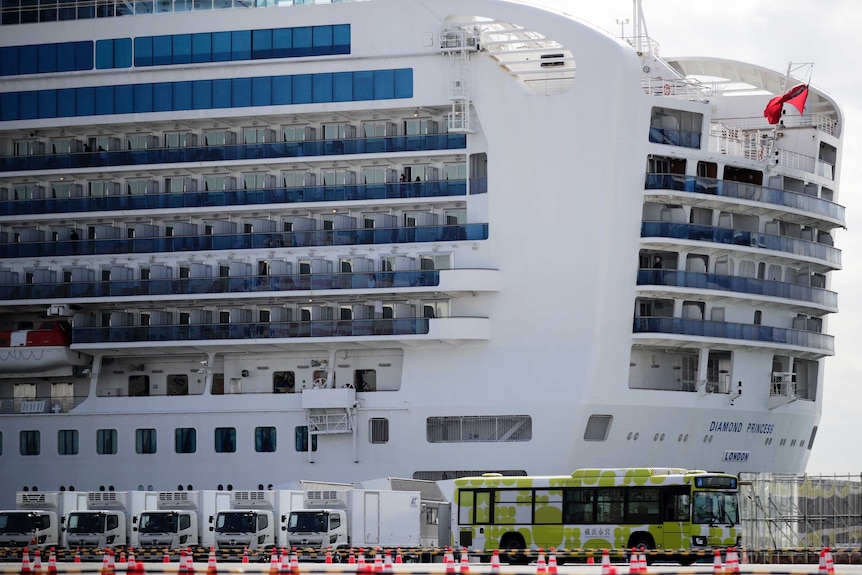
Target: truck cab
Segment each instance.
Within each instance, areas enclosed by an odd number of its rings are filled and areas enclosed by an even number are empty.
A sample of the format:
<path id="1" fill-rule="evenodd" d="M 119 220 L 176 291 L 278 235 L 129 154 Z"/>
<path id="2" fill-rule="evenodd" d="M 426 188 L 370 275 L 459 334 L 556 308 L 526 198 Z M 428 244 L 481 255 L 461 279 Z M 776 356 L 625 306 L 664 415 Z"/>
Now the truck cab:
<path id="1" fill-rule="evenodd" d="M 126 533 L 127 527 L 125 514 L 114 511 L 77 511 L 70 513 L 66 521 L 66 546 L 70 549 L 77 547 L 87 547 L 102 548 L 112 546 L 126 546 Z"/>
<path id="2" fill-rule="evenodd" d="M 9 510 L 0 512 L 0 547 L 22 548 L 27 547 L 45 547 L 58 544 L 58 520 L 55 512 L 40 510 Z"/>
<path id="3" fill-rule="evenodd" d="M 164 547 L 175 548 L 199 545 L 197 512 L 187 510 L 157 510 L 142 512 L 138 518 L 137 529 L 138 547 Z"/>
<path id="4" fill-rule="evenodd" d="M 214 527 L 216 544 L 219 549 L 240 550 L 269 549 L 275 547 L 276 542 L 273 515 L 271 511 L 259 510 L 230 510 L 219 512 L 216 517 Z"/>
<path id="5" fill-rule="evenodd" d="M 289 547 L 310 547 L 319 549 L 349 547 L 350 543 L 348 536 L 348 524 L 345 510 L 331 509 L 307 509 L 292 511 L 289 516 L 287 527 L 287 536 Z"/>

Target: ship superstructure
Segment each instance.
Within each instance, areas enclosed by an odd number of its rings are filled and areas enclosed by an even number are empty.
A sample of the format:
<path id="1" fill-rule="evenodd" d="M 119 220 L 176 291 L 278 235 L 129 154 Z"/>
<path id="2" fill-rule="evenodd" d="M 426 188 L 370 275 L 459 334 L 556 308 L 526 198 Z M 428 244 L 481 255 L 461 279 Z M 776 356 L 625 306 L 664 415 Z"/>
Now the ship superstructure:
<path id="1" fill-rule="evenodd" d="M 302 478 L 350 482 L 383 475 L 442 480 L 484 472 L 551 474 L 578 467 L 670 464 L 705 469 L 802 472 L 818 428 L 824 359 L 835 350 L 824 319 L 838 307 L 829 276 L 841 263 L 830 232 L 844 225 L 844 208 L 837 203 L 842 112 L 827 94 L 811 85 L 803 114 L 787 105 L 779 125 L 769 125 L 761 113 L 768 100 L 788 87 L 785 73 L 735 61 L 661 58 L 649 38 L 620 40 L 565 14 L 501 0 L 382 0 L 255 5 L 220 0 L 90 3 L 81 0 L 49 7 L 3 6 L 0 46 L 0 328 L 15 334 L 39 329 L 70 330 L 66 365 L 0 363 L 0 465 L 0 501 L 17 490 L 263 489 Z M 19 334 L 12 347 L 19 357 L 31 343 Z"/>

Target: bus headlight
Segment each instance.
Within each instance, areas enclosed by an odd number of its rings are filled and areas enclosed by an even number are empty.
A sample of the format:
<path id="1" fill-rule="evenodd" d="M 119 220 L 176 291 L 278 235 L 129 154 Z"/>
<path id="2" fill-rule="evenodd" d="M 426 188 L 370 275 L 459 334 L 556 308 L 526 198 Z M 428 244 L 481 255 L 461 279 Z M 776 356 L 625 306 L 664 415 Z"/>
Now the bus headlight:
<path id="1" fill-rule="evenodd" d="M 705 547 L 707 543 L 707 537 L 702 535 L 696 535 L 692 537 L 692 547 Z"/>

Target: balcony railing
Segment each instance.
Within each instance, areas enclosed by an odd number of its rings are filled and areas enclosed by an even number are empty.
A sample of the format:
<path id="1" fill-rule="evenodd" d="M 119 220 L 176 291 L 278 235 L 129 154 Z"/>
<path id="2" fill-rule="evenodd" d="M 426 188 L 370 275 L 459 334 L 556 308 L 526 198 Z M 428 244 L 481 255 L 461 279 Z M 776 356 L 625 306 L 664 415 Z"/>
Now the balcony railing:
<path id="1" fill-rule="evenodd" d="M 834 351 L 834 336 L 815 332 L 769 326 L 666 317 L 635 317 L 633 331 L 637 334 L 647 334 L 652 333 L 751 341 L 772 344 L 779 344 L 803 348 L 815 349 L 830 356 Z"/>
<path id="2" fill-rule="evenodd" d="M 784 236 L 779 236 L 762 233 L 682 223 L 646 221 L 642 223 L 641 238 L 657 237 L 692 240 L 772 250 L 818 259 L 837 266 L 841 265 L 841 251 L 833 247 L 820 243 Z"/>
<path id="3" fill-rule="evenodd" d="M 0 216 L 60 213 L 74 213 L 107 211 L 218 207 L 332 201 L 383 200 L 403 198 L 427 198 L 453 196 L 463 196 L 467 194 L 467 180 L 443 180 L 422 182 L 319 186 L 242 190 L 183 192 L 129 195 L 18 200 L 10 199 L 0 202 Z M 487 178 L 470 179 L 470 194 L 487 193 Z"/>
<path id="4" fill-rule="evenodd" d="M 429 330 L 429 318 L 400 318 L 396 319 L 368 319 L 344 320 L 303 321 L 259 323 L 129 326 L 105 327 L 74 327 L 73 332 L 73 344 L 193 341 L 306 338 L 317 337 L 362 337 L 427 334 Z"/>
<path id="5" fill-rule="evenodd" d="M 276 233 L 278 232 L 136 238 L 118 238 L 99 240 L 78 240 L 62 242 L 32 242 L 0 244 L 0 258 L 19 258 L 61 256 L 80 256 L 110 254 L 133 254 L 186 252 L 206 250 L 232 250 L 293 247 L 342 246 L 378 244 L 484 240 L 488 238 L 488 224 L 467 224 L 463 225 L 329 230 Z"/>
<path id="6" fill-rule="evenodd" d="M 837 293 L 819 288 L 782 282 L 746 277 L 657 269 L 640 269 L 638 273 L 637 284 L 645 286 L 670 286 L 709 290 L 718 290 L 781 298 L 809 302 L 831 308 L 837 308 Z"/>
<path id="7" fill-rule="evenodd" d="M 31 398 L 4 398 L 0 399 L 0 415 L 21 414 L 31 416 L 35 414 L 58 414 L 67 413 L 82 403 L 88 397 L 84 395 L 57 397 L 52 397 L 48 395 L 38 395 Z"/>
<path id="8" fill-rule="evenodd" d="M 462 149 L 466 148 L 466 134 L 434 134 L 432 135 L 398 136 L 336 140 L 325 140 L 205 146 L 178 148 L 166 148 L 135 150 L 95 151 L 65 154 L 0 157 L 0 172 L 42 170 L 66 170 L 82 168 L 184 163 L 236 161 L 261 159 L 372 154 Z"/>
<path id="9" fill-rule="evenodd" d="M 823 199 L 803 194 L 734 181 L 674 174 L 647 174 L 645 185 L 646 190 L 671 190 L 712 195 L 722 197 L 748 200 L 788 207 L 831 218 L 843 222 L 845 217 L 845 207 Z"/>
<path id="10" fill-rule="evenodd" d="M 0 301 L 33 300 L 91 297 L 96 298 L 113 298 L 131 296 L 151 296 L 172 295 L 183 296 L 193 294 L 228 293 L 280 292 L 305 290 L 398 288 L 439 286 L 440 280 L 440 270 L 422 270 L 416 271 L 276 275 L 138 280 L 118 281 L 81 281 L 54 283 L 0 285 Z"/>

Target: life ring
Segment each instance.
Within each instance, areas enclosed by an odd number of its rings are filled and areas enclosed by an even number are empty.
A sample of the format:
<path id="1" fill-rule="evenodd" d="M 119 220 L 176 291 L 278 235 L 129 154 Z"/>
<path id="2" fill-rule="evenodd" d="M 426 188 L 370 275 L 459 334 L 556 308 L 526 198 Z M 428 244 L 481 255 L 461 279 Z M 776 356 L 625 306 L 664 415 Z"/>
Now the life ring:
<path id="1" fill-rule="evenodd" d="M 669 83 L 665 83 L 663 87 L 663 92 L 665 96 L 670 96 L 671 94 L 671 86 Z"/>
<path id="2" fill-rule="evenodd" d="M 763 159 L 763 152 L 762 148 L 758 148 L 757 153 L 757 159 L 758 161 L 762 161 Z"/>
<path id="3" fill-rule="evenodd" d="M 327 380 L 326 378 L 317 378 L 313 380 L 313 386 L 316 388 L 323 388 L 326 386 Z"/>

